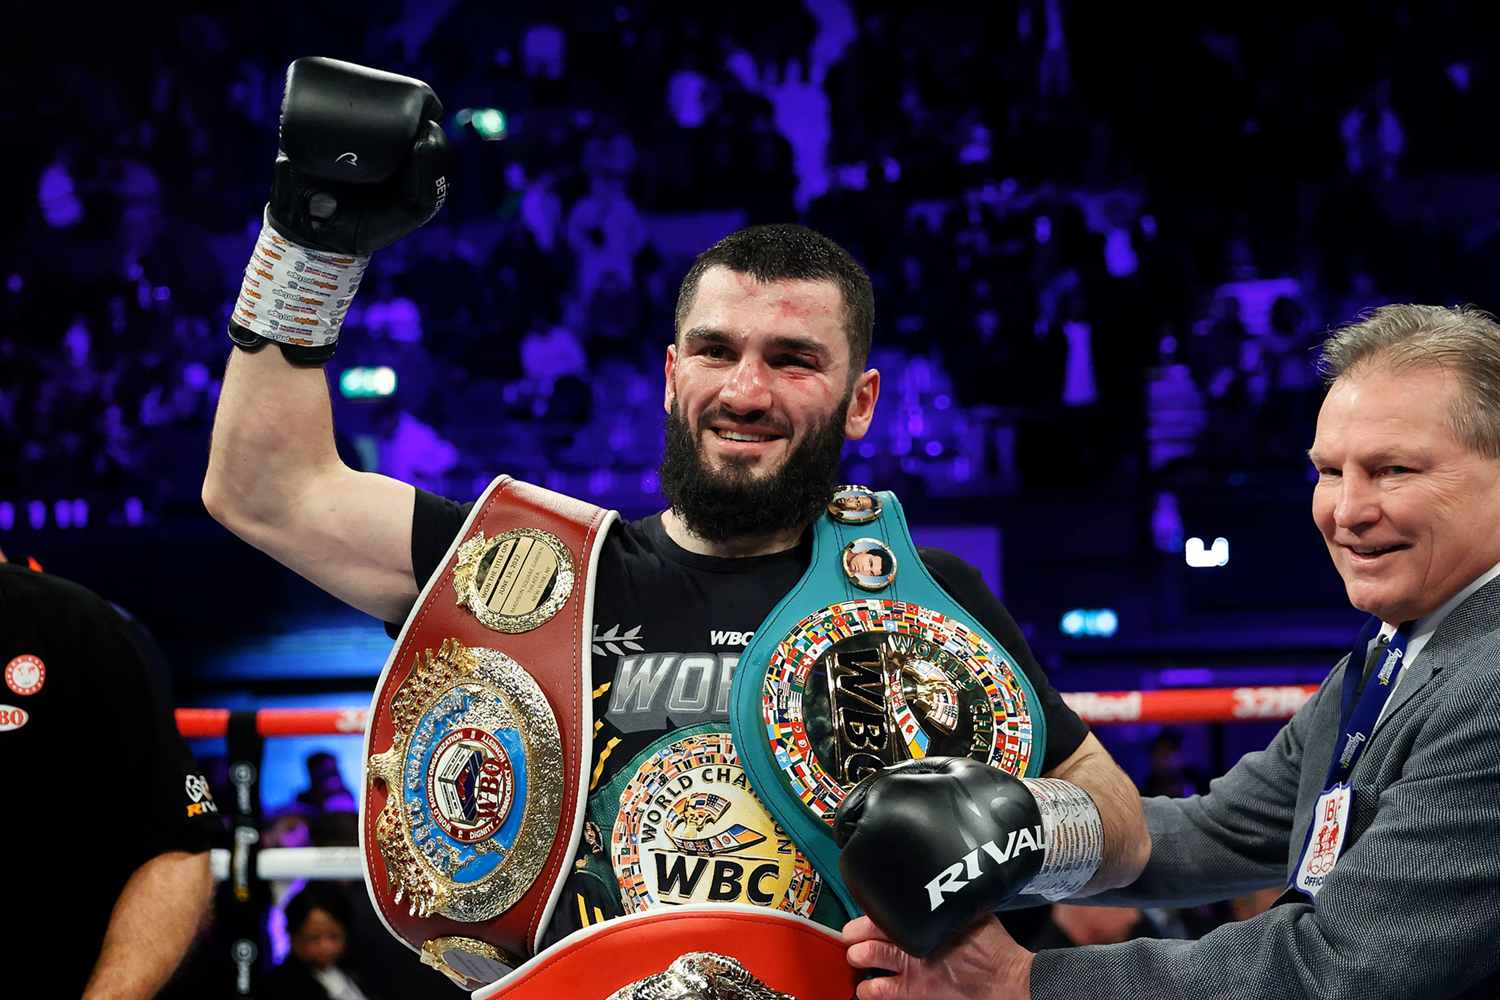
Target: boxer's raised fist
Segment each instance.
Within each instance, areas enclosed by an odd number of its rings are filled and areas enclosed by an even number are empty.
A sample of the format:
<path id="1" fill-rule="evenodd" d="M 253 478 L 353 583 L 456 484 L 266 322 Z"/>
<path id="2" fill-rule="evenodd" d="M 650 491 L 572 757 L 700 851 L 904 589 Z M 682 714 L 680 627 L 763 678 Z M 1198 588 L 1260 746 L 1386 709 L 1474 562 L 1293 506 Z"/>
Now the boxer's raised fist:
<path id="1" fill-rule="evenodd" d="M 280 141 L 269 205 L 269 219 L 280 234 L 302 246 L 343 254 L 368 254 L 389 245 L 427 222 L 441 206 L 446 193 L 448 144 L 441 125 L 443 106 L 427 83 L 415 79 L 328 58 L 312 57 L 295 60 L 288 69 L 280 122 Z"/>
<path id="2" fill-rule="evenodd" d="M 289 66 L 280 119 L 280 142 L 263 230 L 247 269 L 228 332 L 238 346 L 253 351 L 274 340 L 292 363 L 317 366 L 330 358 L 342 323 L 373 251 L 387 246 L 423 225 L 440 209 L 446 197 L 448 146 L 441 124 L 443 107 L 430 87 L 419 80 L 332 59 L 309 56 Z"/>
<path id="3" fill-rule="evenodd" d="M 864 780 L 849 793 L 834 816 L 834 835 L 841 848 L 840 870 L 855 900 L 896 944 L 911 955 L 925 958 L 979 914 L 996 908 L 1022 890 L 1042 868 L 1046 849 L 1041 811 L 1032 793 L 1019 778 L 968 758 L 926 758 L 892 766 Z"/>

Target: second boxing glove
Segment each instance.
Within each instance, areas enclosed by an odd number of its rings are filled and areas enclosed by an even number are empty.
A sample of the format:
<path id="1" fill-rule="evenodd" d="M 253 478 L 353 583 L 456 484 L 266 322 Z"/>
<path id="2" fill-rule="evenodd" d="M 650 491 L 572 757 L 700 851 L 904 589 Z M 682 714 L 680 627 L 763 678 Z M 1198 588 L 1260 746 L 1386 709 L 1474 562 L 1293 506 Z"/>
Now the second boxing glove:
<path id="1" fill-rule="evenodd" d="M 970 758 L 923 758 L 892 766 L 864 780 L 843 800 L 834 818 L 834 835 L 841 848 L 839 868 L 856 901 L 891 939 L 907 953 L 924 958 L 951 938 L 977 914 L 993 910 L 1019 893 L 1032 892 L 1054 900 L 1080 891 L 1096 871 L 1102 855 L 1102 828 L 1096 808 L 1085 792 L 1066 782 L 1047 779 L 1020 779 Z"/>

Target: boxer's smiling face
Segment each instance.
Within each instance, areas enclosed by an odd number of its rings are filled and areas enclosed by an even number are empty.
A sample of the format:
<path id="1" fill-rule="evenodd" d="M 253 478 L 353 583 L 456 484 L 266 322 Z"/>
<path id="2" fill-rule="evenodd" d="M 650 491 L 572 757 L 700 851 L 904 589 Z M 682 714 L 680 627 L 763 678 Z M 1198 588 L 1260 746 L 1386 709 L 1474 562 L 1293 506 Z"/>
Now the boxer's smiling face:
<path id="1" fill-rule="evenodd" d="M 1309 454 L 1318 472 L 1312 511 L 1353 606 L 1390 623 L 1408 622 L 1433 611 L 1500 560 L 1500 461 L 1471 452 L 1456 439 L 1448 424 L 1451 400 L 1460 387 L 1457 377 L 1436 366 L 1358 371 L 1341 377 L 1330 390 L 1319 415 L 1314 445 Z"/>
<path id="2" fill-rule="evenodd" d="M 851 377 L 850 345 L 845 330 L 845 304 L 839 288 L 830 281 L 791 280 L 764 282 L 722 266 L 705 271 L 666 360 L 667 443 L 660 472 L 662 489 L 695 536 L 711 541 L 764 536 L 803 527 L 825 507 L 835 489 L 841 443 L 847 438 L 860 438 L 868 429 L 878 394 L 879 374 L 872 369 Z"/>
<path id="3" fill-rule="evenodd" d="M 693 432 L 702 462 L 717 472 L 733 465 L 756 479 L 778 470 L 809 434 L 823 427 L 847 396 L 850 402 L 841 435 L 853 439 L 864 435 L 872 416 L 878 375 L 867 371 L 850 385 L 850 350 L 845 328 L 845 305 L 838 287 L 829 281 L 783 281 L 763 283 L 751 276 L 716 266 L 704 273 L 677 340 L 667 356 L 665 407 L 670 413 L 675 401 L 680 417 Z"/>

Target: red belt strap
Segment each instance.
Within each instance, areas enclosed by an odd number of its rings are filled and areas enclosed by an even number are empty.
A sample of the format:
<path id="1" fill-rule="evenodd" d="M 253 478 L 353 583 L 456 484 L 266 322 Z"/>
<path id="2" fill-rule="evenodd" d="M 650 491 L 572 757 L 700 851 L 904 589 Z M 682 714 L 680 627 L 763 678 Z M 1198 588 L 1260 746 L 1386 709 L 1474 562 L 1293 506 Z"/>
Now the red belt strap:
<path id="1" fill-rule="evenodd" d="M 523 967 L 488 988 L 475 991 L 473 1000 L 603 1000 L 622 988 L 663 971 L 686 952 L 709 952 L 736 960 L 765 985 L 800 1000 L 850 1000 L 864 973 L 849 966 L 840 934 L 801 917 L 743 904 L 695 904 L 667 907 L 629 915 L 585 928 L 556 943 Z"/>
<path id="2" fill-rule="evenodd" d="M 437 573 L 428 583 L 406 623 L 380 679 L 368 723 L 365 746 L 366 760 L 391 749 L 397 738 L 390 702 L 426 652 L 437 652 L 448 640 L 470 648 L 498 650 L 522 666 L 546 697 L 560 730 L 564 781 L 560 824 L 539 874 L 514 905 L 496 917 L 471 923 L 439 915 L 413 915 L 405 895 L 399 903 L 375 831 L 388 797 L 385 781 L 368 775 L 360 835 L 371 899 L 389 930 L 416 951 L 431 940 L 454 936 L 487 943 L 499 951 L 505 966 L 533 953 L 554 907 L 577 848 L 587 787 L 585 774 L 592 737 L 592 705 L 590 695 L 591 594 L 598 544 L 617 515 L 602 508 L 502 476 L 481 497 Z M 459 598 L 454 579 L 461 545 L 483 531 L 487 538 L 516 529 L 536 529 L 556 537 L 573 557 L 574 580 L 571 594 L 548 620 L 525 631 L 509 633 L 485 626 Z"/>

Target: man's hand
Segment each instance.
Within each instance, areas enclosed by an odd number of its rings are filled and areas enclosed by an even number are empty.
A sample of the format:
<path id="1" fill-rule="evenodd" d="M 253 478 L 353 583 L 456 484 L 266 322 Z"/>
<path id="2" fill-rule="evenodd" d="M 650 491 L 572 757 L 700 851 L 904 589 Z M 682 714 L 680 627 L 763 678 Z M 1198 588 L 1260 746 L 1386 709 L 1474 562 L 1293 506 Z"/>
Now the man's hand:
<path id="1" fill-rule="evenodd" d="M 890 970 L 893 975 L 872 979 L 860 984 L 857 991 L 858 1000 L 1028 1000 L 1031 967 L 1034 954 L 1018 945 L 992 913 L 983 914 L 946 946 L 925 959 L 917 959 L 900 950 L 866 915 L 847 923 L 842 931 L 851 967 Z"/>

